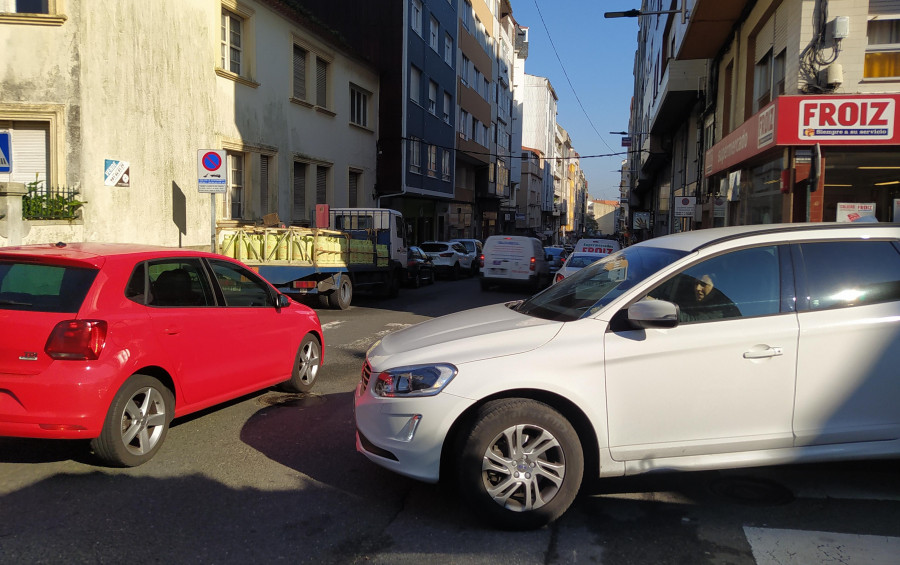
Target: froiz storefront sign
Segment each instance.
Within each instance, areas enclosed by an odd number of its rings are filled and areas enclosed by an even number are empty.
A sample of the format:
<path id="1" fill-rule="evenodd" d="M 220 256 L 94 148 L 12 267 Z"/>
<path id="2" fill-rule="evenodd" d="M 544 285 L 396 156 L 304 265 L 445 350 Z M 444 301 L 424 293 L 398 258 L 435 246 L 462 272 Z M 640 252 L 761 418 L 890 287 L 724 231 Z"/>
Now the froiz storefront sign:
<path id="1" fill-rule="evenodd" d="M 894 136 L 895 100 L 890 98 L 869 98 L 863 99 L 855 98 L 833 99 L 812 99 L 800 101 L 799 108 L 798 138 L 802 140 L 832 139 L 837 140 L 875 140 L 890 139 Z"/>

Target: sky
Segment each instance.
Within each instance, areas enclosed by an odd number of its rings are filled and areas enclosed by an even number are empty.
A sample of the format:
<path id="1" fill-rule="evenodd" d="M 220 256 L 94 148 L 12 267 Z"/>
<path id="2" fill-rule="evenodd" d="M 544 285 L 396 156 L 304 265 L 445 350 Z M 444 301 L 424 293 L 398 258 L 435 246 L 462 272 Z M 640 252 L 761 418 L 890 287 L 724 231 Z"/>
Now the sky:
<path id="1" fill-rule="evenodd" d="M 633 68 L 638 29 L 637 18 L 604 18 L 604 12 L 638 9 L 641 3 L 637 0 L 511 0 L 513 16 L 519 25 L 529 28 L 529 53 L 525 65 L 526 74 L 548 77 L 558 97 L 558 124 L 569 133 L 575 150 L 582 156 L 580 164 L 588 183 L 590 199 L 618 200 L 621 162 L 625 154 L 601 157 L 589 157 L 595 155 L 607 155 L 627 151 L 621 144 L 622 136 L 608 133 L 628 130 L 630 104 L 634 85 Z"/>

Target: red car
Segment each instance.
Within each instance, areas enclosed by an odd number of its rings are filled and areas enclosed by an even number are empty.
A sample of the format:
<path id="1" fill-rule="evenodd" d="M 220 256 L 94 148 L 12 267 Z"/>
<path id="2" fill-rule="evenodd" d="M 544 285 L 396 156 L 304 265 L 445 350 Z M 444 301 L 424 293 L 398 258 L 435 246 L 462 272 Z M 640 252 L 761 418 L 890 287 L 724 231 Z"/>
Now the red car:
<path id="1" fill-rule="evenodd" d="M 137 466 L 149 460 L 159 449 L 173 419 L 276 384 L 289 391 L 306 392 L 314 386 L 324 353 L 323 333 L 316 311 L 292 301 L 242 263 L 208 252 L 127 244 L 54 244 L 0 248 L 0 436 L 63 439 L 90 439 L 93 452 L 104 463 L 116 466 Z"/>

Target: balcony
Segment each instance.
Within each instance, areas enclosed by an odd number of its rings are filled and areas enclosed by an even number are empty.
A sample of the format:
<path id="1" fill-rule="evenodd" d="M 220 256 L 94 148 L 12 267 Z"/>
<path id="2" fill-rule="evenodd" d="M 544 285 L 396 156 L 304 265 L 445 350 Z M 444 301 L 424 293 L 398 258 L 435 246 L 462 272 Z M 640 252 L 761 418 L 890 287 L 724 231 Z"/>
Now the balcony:
<path id="1" fill-rule="evenodd" d="M 706 59 L 714 58 L 724 43 L 730 39 L 734 24 L 739 20 L 750 0 L 695 0 L 677 56 L 677 60 Z"/>
<path id="2" fill-rule="evenodd" d="M 655 133 L 667 131 L 673 127 L 683 123 L 687 111 L 695 102 L 707 75 L 707 63 L 705 59 L 682 61 L 670 59 L 665 72 L 661 81 L 659 94 L 650 110 L 650 131 Z"/>

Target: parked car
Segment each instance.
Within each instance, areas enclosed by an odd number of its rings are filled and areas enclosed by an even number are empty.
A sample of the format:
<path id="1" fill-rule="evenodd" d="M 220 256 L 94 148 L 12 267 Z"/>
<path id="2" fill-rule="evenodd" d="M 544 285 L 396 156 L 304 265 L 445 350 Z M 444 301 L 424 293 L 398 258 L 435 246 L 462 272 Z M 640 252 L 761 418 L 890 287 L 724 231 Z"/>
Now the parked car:
<path id="1" fill-rule="evenodd" d="M 549 263 L 549 269 L 552 276 L 562 267 L 562 265 L 568 256 L 568 252 L 562 247 L 551 246 L 549 247 L 544 247 L 546 258 Z"/>
<path id="2" fill-rule="evenodd" d="M 611 477 L 667 470 L 721 469 L 772 464 L 900 457 L 900 225 L 823 223 L 762 225 L 696 230 L 646 240 L 603 258 L 529 299 L 488 306 L 433 319 L 385 336 L 368 351 L 355 395 L 356 448 L 370 460 L 397 473 L 427 482 L 454 481 L 481 518 L 505 528 L 535 528 L 558 518 L 571 504 L 585 477 Z"/>
<path id="3" fill-rule="evenodd" d="M 602 253 L 586 253 L 574 252 L 569 255 L 561 267 L 554 276 L 554 282 L 558 282 L 590 264 L 603 258 L 609 254 Z"/>
<path id="4" fill-rule="evenodd" d="M 423 283 L 428 284 L 434 283 L 435 272 L 433 260 L 420 248 L 416 246 L 410 246 L 408 249 L 408 256 L 406 268 L 404 269 L 405 283 L 415 288 L 419 288 Z"/>
<path id="5" fill-rule="evenodd" d="M 487 237 L 480 260 L 481 290 L 488 290 L 494 285 L 517 286 L 525 287 L 535 293 L 552 283 L 549 264 L 540 241 L 536 238 L 524 236 L 500 236 Z"/>
<path id="6" fill-rule="evenodd" d="M 7 329 L 0 343 L 0 436 L 91 440 L 92 451 L 101 461 L 114 466 L 137 466 L 151 459 L 163 445 L 171 420 L 279 383 L 284 390 L 307 393 L 315 384 L 324 353 L 323 333 L 316 312 L 291 300 L 243 264 L 213 253 L 149 246 L 92 243 L 72 244 L 59 243 L 0 248 L 0 318 Z"/>
<path id="7" fill-rule="evenodd" d="M 483 245 L 481 241 L 477 239 L 455 238 L 450 240 L 450 242 L 458 242 L 463 244 L 469 254 L 473 254 L 475 259 L 472 263 L 472 269 L 473 275 L 477 275 L 479 268 L 479 264 L 478 259 L 482 253 L 483 249 Z"/>
<path id="8" fill-rule="evenodd" d="M 432 259 L 437 274 L 456 281 L 463 273 L 468 274 L 472 273 L 472 265 L 476 260 L 476 256 L 468 251 L 462 243 L 456 242 L 431 241 L 422 243 L 419 247 Z"/>

